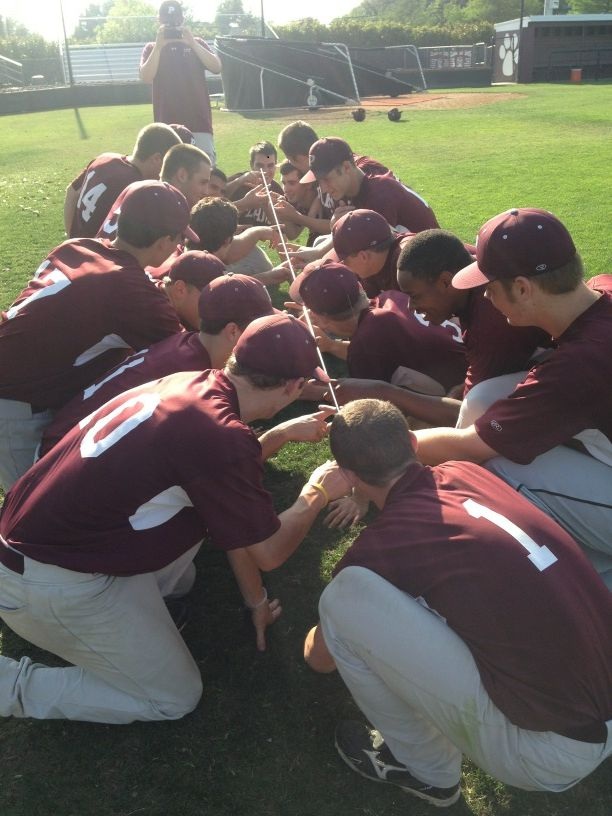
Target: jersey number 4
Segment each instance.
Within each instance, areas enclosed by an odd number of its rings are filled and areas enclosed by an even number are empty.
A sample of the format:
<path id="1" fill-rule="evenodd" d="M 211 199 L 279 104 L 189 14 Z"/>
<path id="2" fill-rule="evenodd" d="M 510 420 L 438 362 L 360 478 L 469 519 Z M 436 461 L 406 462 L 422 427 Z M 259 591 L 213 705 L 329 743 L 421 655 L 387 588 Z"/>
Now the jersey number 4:
<path id="1" fill-rule="evenodd" d="M 88 185 L 90 181 L 95 174 L 95 171 L 91 171 L 87 176 L 82 186 L 80 194 L 77 203 L 77 208 L 80 211 L 82 219 L 86 222 L 90 220 L 94 212 L 99 199 L 107 189 L 107 184 L 99 183 L 88 189 Z"/>
<path id="2" fill-rule="evenodd" d="M 528 558 L 535 565 L 539 571 L 543 571 L 557 561 L 557 557 L 545 546 L 537 544 L 526 532 L 516 525 L 506 517 L 470 499 L 468 499 L 462 503 L 468 514 L 475 518 L 484 518 L 513 537 L 529 554 Z"/>

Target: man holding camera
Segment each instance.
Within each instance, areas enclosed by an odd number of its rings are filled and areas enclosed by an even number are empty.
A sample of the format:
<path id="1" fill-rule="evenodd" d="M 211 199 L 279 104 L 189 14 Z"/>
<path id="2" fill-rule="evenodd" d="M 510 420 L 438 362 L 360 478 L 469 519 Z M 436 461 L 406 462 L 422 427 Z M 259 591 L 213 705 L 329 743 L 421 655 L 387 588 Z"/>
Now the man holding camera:
<path id="1" fill-rule="evenodd" d="M 187 126 L 193 133 L 196 145 L 209 155 L 213 166 L 216 158 L 213 139 L 211 107 L 206 78 L 206 70 L 217 75 L 221 70 L 221 61 L 210 49 L 203 39 L 194 36 L 184 24 L 183 10 L 180 3 L 169 0 L 165 0 L 158 9 L 160 26 L 155 42 L 146 43 L 141 57 L 140 74 L 141 80 L 152 85 L 154 120 L 170 124 L 175 122 Z"/>

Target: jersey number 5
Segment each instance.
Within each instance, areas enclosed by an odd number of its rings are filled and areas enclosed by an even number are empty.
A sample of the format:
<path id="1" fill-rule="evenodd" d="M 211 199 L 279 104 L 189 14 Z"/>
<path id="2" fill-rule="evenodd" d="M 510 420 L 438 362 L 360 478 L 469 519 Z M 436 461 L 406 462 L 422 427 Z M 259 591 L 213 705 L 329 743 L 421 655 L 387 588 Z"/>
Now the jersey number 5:
<path id="1" fill-rule="evenodd" d="M 475 518 L 484 518 L 510 535 L 529 553 L 528 558 L 536 566 L 539 571 L 543 571 L 557 561 L 557 557 L 545 546 L 539 545 L 523 530 L 503 515 L 494 511 L 489 508 L 478 503 L 470 498 L 462 503 L 468 514 Z"/>

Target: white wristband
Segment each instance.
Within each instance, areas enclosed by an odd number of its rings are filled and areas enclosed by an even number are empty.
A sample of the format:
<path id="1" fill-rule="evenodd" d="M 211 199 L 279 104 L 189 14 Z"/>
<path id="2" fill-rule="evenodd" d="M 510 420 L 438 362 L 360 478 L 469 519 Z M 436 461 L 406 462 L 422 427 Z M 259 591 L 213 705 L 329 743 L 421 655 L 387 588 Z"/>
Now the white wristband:
<path id="1" fill-rule="evenodd" d="M 245 605 L 250 611 L 254 611 L 258 609 L 264 605 L 268 600 L 268 596 L 266 587 L 263 587 L 263 593 L 264 593 L 262 598 L 259 602 L 254 605 L 252 605 L 245 601 Z"/>

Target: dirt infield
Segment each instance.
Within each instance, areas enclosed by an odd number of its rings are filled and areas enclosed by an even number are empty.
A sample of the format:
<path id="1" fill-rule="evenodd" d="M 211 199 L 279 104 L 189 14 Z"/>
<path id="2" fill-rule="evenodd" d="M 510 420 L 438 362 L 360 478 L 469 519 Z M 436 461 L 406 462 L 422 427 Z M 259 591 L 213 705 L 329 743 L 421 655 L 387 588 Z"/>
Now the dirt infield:
<path id="1" fill-rule="evenodd" d="M 435 110 L 458 109 L 477 107 L 499 103 L 505 103 L 522 98 L 524 94 L 513 92 L 495 92 L 491 93 L 477 92 L 434 92 L 428 93 L 420 93 L 394 98 L 387 96 L 379 96 L 362 99 L 360 104 L 347 105 L 314 109 L 299 108 L 277 110 L 279 117 L 293 120 L 297 117 L 303 116 L 303 111 L 308 110 L 318 119 L 335 119 L 346 116 L 347 112 L 353 110 L 357 107 L 361 107 L 368 111 L 385 112 L 394 107 L 406 112 L 411 108 L 422 110 Z"/>

